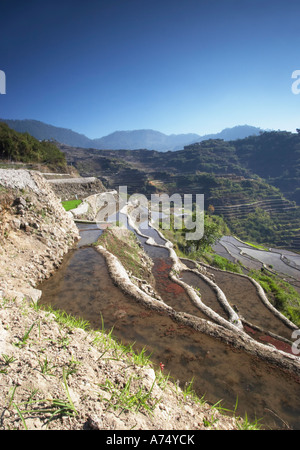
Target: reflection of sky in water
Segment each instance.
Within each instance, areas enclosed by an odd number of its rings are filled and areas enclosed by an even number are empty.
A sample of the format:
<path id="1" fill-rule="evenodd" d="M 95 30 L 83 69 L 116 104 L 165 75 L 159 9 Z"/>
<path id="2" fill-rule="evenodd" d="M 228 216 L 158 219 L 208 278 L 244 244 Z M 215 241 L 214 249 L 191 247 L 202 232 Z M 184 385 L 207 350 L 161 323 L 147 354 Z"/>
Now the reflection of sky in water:
<path id="1" fill-rule="evenodd" d="M 277 253 L 281 253 L 283 257 L 284 260 L 289 264 L 296 268 L 300 269 L 300 255 L 297 254 L 287 250 L 283 250 L 277 251 L 279 250 L 274 249 L 274 252 Z"/>
<path id="2" fill-rule="evenodd" d="M 95 230 L 87 230 L 83 232 L 80 232 L 81 239 L 80 240 L 78 243 L 78 247 L 81 247 L 85 245 L 89 245 L 97 241 L 97 240 L 101 234 L 102 234 L 103 230 L 97 229 Z"/>
<path id="3" fill-rule="evenodd" d="M 258 264 L 263 263 L 267 265 L 272 266 L 274 270 L 280 273 L 288 275 L 295 278 L 296 280 L 300 280 L 300 262 L 300 255 L 289 251 L 276 249 L 269 251 L 258 250 L 246 244 L 241 243 L 240 241 L 230 236 L 223 236 L 214 248 L 217 254 L 220 254 L 220 245 L 222 245 L 231 255 L 240 260 L 245 267 L 252 268 L 259 268 Z M 220 255 L 226 257 L 224 252 Z M 281 253 L 284 257 L 283 261 L 281 257 Z M 254 257 L 256 261 L 250 259 Z"/>
<path id="4" fill-rule="evenodd" d="M 221 241 L 221 243 L 227 251 L 237 259 L 246 267 L 250 269 L 260 269 L 261 267 L 261 263 L 257 261 L 252 260 L 248 257 L 240 254 L 240 249 L 233 244 L 231 243 Z M 223 256 L 225 255 L 220 255 Z"/>
<path id="5" fill-rule="evenodd" d="M 240 250 L 254 258 L 255 258 L 264 263 L 268 265 L 272 265 L 275 270 L 281 273 L 287 274 L 297 279 L 300 279 L 300 271 L 291 267 L 283 262 L 281 259 L 281 254 L 275 253 L 253 249 L 248 248 L 240 247 Z"/>
<path id="6" fill-rule="evenodd" d="M 95 242 L 96 242 L 100 235 L 102 234 L 103 230 L 95 224 L 93 223 L 90 224 L 86 223 L 77 223 L 77 226 L 79 230 L 81 239 L 79 241 L 77 245 L 78 248 L 83 246 L 86 245 L 90 245 Z"/>

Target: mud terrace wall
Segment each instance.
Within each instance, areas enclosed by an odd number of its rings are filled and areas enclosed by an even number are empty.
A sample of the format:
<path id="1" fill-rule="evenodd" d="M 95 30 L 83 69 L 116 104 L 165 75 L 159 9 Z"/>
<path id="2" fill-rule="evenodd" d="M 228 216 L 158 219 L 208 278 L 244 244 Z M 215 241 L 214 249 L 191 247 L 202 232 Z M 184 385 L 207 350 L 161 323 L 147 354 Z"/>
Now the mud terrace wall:
<path id="1" fill-rule="evenodd" d="M 50 185 L 40 173 L 34 171 L 2 169 L 0 173 L 0 257 L 1 261 L 0 272 L 0 295 L 9 297 L 18 295 L 22 296 L 27 295 L 37 301 L 41 294 L 36 288 L 39 281 L 50 276 L 53 271 L 59 266 L 64 256 L 79 238 L 78 229 L 69 214 L 65 211 Z"/>
<path id="2" fill-rule="evenodd" d="M 291 355 L 256 341 L 244 331 L 241 318 L 230 305 L 223 291 L 209 276 L 209 266 L 203 265 L 192 268 L 185 265 L 177 256 L 172 244 L 152 225 L 160 237 L 165 241 L 165 245 L 157 244 L 152 237 L 142 234 L 131 217 L 131 212 L 135 205 L 127 204 L 120 212 L 126 214 L 130 225 L 140 235 L 147 239 L 147 244 L 166 248 L 173 263 L 172 269 L 169 275 L 172 280 L 183 287 L 192 301 L 211 321 L 195 317 L 185 313 L 178 312 L 161 301 L 144 292 L 134 284 L 123 266 L 115 256 L 102 246 L 97 246 L 97 250 L 105 257 L 111 277 L 119 288 L 147 307 L 164 312 L 173 318 L 200 331 L 222 340 L 227 343 L 259 357 L 275 365 L 299 375 L 300 371 L 300 360 L 297 356 Z M 201 301 L 201 296 L 190 286 L 182 281 L 177 274 L 184 271 L 194 272 L 214 290 L 218 299 L 228 314 L 228 320 L 223 318 Z M 292 329 L 298 328 L 272 307 L 260 285 L 250 278 L 243 275 L 253 283 L 261 300 L 272 312 Z M 91 208 L 92 214 L 91 220 L 97 220 L 97 196 L 92 196 L 88 198 L 90 205 L 96 202 L 93 208 Z"/>
<path id="3" fill-rule="evenodd" d="M 105 257 L 108 266 L 109 272 L 116 285 L 126 293 L 136 299 L 136 301 L 151 309 L 163 312 L 175 320 L 183 324 L 220 340 L 234 347 L 256 356 L 276 366 L 286 370 L 299 376 L 300 370 L 300 359 L 296 356 L 281 351 L 264 344 L 259 343 L 244 332 L 239 318 L 235 325 L 229 320 L 223 319 L 216 314 L 210 314 L 204 306 L 196 292 L 188 285 L 182 281 L 174 274 L 170 274 L 170 277 L 184 288 L 192 300 L 204 313 L 212 316 L 212 320 L 216 319 L 216 323 L 187 314 L 188 313 L 178 312 L 163 302 L 153 298 L 134 285 L 120 261 L 111 253 L 101 246 L 96 246 L 97 250 Z M 165 248 L 169 249 L 170 256 L 173 261 L 173 268 L 175 273 L 184 270 L 196 273 L 196 271 L 187 267 L 180 261 L 172 247 L 172 244 L 164 238 L 166 242 Z M 226 298 L 220 289 L 218 293 L 222 301 L 226 303 Z M 160 247 L 161 245 L 155 243 L 151 237 L 146 243 Z M 202 274 L 200 276 L 213 285 L 210 279 Z M 147 237 L 141 233 L 142 236 Z"/>

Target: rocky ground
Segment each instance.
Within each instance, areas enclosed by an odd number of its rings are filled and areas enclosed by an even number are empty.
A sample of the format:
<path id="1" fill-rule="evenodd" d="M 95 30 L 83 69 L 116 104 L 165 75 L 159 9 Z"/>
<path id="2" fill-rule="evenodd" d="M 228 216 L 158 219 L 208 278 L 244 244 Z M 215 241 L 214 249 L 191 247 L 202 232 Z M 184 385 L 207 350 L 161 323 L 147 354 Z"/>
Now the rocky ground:
<path id="1" fill-rule="evenodd" d="M 79 233 L 69 214 L 65 212 L 50 186 L 42 176 L 33 172 L 0 170 L 0 177 L 0 328 L 0 429 L 48 429 L 71 430 L 87 429 L 106 430 L 175 430 L 238 429 L 242 422 L 237 419 L 223 415 L 217 408 L 213 408 L 195 398 L 192 393 L 184 392 L 165 377 L 162 371 L 155 372 L 149 361 L 144 361 L 143 355 L 137 357 L 130 348 L 124 349 L 103 332 L 89 330 L 86 323 L 76 322 L 71 318 L 41 309 L 30 299 L 37 300 L 40 294 L 36 287 L 39 281 L 49 276 L 58 267 L 64 255 L 76 241 Z"/>
<path id="2" fill-rule="evenodd" d="M 210 406 L 193 400 L 192 396 L 185 397 L 180 389 L 155 372 L 149 364 L 137 361 L 129 350 L 126 351 L 101 332 L 90 332 L 58 322 L 54 314 L 41 311 L 37 311 L 21 299 L 8 301 L 2 300 L 0 315 L 1 319 L 0 362 L 0 384 L 1 402 L 0 429 L 52 429 L 75 430 L 83 429 L 110 430 L 187 430 L 210 429 L 237 429 L 236 419 L 223 416 L 217 409 L 212 410 Z"/>
<path id="3" fill-rule="evenodd" d="M 77 227 L 67 214 L 49 185 L 45 179 L 37 173 L 24 170 L 10 170 L 0 169 L 0 256 L 1 260 L 0 277 L 0 290 L 5 296 L 21 289 L 22 293 L 28 293 L 36 299 L 39 293 L 34 290 L 35 286 L 43 279 L 48 277 L 60 264 L 64 255 L 79 237 Z"/>

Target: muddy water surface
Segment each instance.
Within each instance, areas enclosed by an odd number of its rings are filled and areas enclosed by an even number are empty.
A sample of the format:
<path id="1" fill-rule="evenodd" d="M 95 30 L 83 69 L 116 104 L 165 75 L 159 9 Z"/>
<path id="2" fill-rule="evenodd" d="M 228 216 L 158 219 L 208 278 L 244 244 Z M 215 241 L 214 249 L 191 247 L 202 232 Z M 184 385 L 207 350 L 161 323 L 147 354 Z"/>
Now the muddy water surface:
<path id="1" fill-rule="evenodd" d="M 82 247 L 69 253 L 57 273 L 39 287 L 43 292 L 41 303 L 50 304 L 71 314 L 79 316 L 89 321 L 95 329 L 101 328 L 101 315 L 106 329 L 114 328 L 113 335 L 125 343 L 136 342 L 135 347 L 138 351 L 146 346 L 154 363 L 164 362 L 165 368 L 175 380 L 179 380 L 182 386 L 194 378 L 194 388 L 200 397 L 204 394 L 207 401 L 215 403 L 221 399 L 224 407 L 233 409 L 238 397 L 238 408 L 237 413 L 244 417 L 246 412 L 251 419 L 263 417 L 263 425 L 275 428 L 284 427 L 284 422 L 294 429 L 300 429 L 300 383 L 298 379 L 247 354 L 232 348 L 222 342 L 174 322 L 169 317 L 143 307 L 129 296 L 123 294 L 112 282 L 107 270 L 104 258 L 92 247 Z M 182 311 L 182 291 L 173 290 L 170 296 L 174 303 L 178 301 Z M 167 264 L 166 253 L 158 255 Z M 161 273 L 161 268 L 156 271 Z"/>

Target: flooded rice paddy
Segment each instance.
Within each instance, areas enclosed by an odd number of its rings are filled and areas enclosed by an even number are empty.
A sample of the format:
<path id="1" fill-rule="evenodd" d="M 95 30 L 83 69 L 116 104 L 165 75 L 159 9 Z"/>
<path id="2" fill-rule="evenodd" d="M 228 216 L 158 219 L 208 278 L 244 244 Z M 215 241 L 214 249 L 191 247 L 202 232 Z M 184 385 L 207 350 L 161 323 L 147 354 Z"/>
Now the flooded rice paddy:
<path id="1" fill-rule="evenodd" d="M 145 308 L 114 285 L 109 275 L 104 258 L 94 247 L 85 246 L 95 241 L 102 231 L 88 224 L 79 224 L 82 238 L 77 249 L 71 251 L 66 255 L 60 268 L 51 278 L 43 282 L 39 287 L 43 292 L 41 303 L 51 305 L 68 313 L 88 320 L 93 328 L 101 330 L 103 317 L 105 329 L 110 330 L 113 326 L 113 335 L 125 344 L 135 342 L 136 351 L 146 347 L 154 364 L 163 363 L 167 372 L 183 386 L 193 380 L 193 386 L 198 395 L 213 404 L 221 400 L 224 407 L 233 410 L 238 399 L 237 415 L 245 416 L 246 412 L 251 421 L 259 417 L 264 427 L 300 429 L 300 379 L 251 355 L 232 347 L 218 339 L 206 335 L 174 321 L 164 314 Z M 251 289 L 242 279 L 227 277 L 226 273 L 215 272 L 217 282 L 231 300 L 250 321 L 273 330 L 289 338 L 291 333 L 259 303 Z M 154 262 L 153 273 L 156 279 L 157 290 L 166 303 L 178 311 L 184 311 L 201 317 L 205 317 L 192 303 L 182 287 L 171 281 L 168 275 L 171 265 L 167 250 L 146 244 L 146 238 L 139 237 L 142 245 Z M 202 300 L 222 315 L 226 315 L 218 303 L 212 289 L 192 273 L 184 272 L 183 276 L 185 281 L 192 285 L 197 284 L 202 295 Z M 158 242 L 159 236 L 154 236 Z M 242 289 L 243 295 L 239 295 Z"/>

